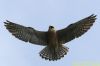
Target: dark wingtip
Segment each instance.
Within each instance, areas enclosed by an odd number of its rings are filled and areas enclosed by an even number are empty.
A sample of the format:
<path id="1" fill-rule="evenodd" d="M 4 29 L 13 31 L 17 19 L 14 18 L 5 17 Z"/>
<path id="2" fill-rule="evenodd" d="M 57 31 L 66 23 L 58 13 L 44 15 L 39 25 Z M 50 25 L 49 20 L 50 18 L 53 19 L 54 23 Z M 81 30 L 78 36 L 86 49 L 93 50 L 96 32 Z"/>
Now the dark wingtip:
<path id="1" fill-rule="evenodd" d="M 11 22 L 8 20 L 6 20 L 6 22 Z"/>
<path id="2" fill-rule="evenodd" d="M 98 15 L 93 14 L 89 16 L 93 17 L 96 17 Z"/>
<path id="3" fill-rule="evenodd" d="M 6 20 L 7 21 L 3 23 L 7 24 L 11 21 Z"/>
<path id="4" fill-rule="evenodd" d="M 7 26 L 10 22 L 11 21 L 7 20 L 4 22 L 4 26 L 6 26 L 7 28 Z"/>
<path id="5" fill-rule="evenodd" d="M 7 24 L 7 22 L 4 22 L 4 24 Z"/>
<path id="6" fill-rule="evenodd" d="M 88 17 L 95 20 L 97 19 L 96 16 L 98 15 L 93 14 Z"/>
<path id="7" fill-rule="evenodd" d="M 10 23 L 12 23 L 8 20 L 7 20 L 3 23 L 6 25 Z"/>

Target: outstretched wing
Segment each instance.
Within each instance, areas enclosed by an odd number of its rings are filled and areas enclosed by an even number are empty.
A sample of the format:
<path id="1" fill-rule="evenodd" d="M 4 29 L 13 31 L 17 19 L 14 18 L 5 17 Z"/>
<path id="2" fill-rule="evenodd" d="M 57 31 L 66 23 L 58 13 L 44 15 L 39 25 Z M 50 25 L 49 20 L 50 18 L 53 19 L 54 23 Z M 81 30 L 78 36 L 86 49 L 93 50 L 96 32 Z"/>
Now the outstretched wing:
<path id="1" fill-rule="evenodd" d="M 11 22 L 7 20 L 8 21 L 4 22 L 7 30 L 13 34 L 11 35 L 13 35 L 17 38 L 26 42 L 29 42 L 34 44 L 43 45 L 47 45 L 47 43 L 46 36 L 47 32 L 38 31 L 33 28 L 29 27 L 27 27 L 17 24 Z"/>
<path id="2" fill-rule="evenodd" d="M 58 41 L 63 44 L 72 40 L 79 37 L 89 30 L 91 26 L 92 26 L 96 19 L 96 15 L 92 15 L 94 14 L 90 15 L 90 16 L 83 19 L 75 23 L 71 24 L 67 27 L 61 30 L 59 30 L 57 31 Z"/>

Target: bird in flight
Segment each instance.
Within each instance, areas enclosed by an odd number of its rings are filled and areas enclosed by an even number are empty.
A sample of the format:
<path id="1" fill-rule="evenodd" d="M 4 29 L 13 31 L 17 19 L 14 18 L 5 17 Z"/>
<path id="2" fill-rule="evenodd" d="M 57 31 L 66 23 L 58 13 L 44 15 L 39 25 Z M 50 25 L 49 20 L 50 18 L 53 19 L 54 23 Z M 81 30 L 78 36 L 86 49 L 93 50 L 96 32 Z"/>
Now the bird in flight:
<path id="1" fill-rule="evenodd" d="M 64 46 L 63 44 L 64 44 L 74 39 L 79 37 L 89 30 L 91 26 L 92 26 L 96 19 L 96 15 L 93 14 L 89 16 L 76 22 L 71 24 L 67 27 L 63 29 L 59 30 L 55 30 L 54 26 L 49 26 L 48 31 L 39 31 L 31 27 L 26 27 L 12 22 L 7 20 L 8 21 L 4 22 L 6 29 L 13 35 L 17 38 L 23 41 L 32 43 L 33 44 L 44 46 L 46 47 L 39 53 L 41 57 L 47 60 L 53 61 L 56 60 L 60 59 L 66 55 L 68 51 L 69 48 Z"/>

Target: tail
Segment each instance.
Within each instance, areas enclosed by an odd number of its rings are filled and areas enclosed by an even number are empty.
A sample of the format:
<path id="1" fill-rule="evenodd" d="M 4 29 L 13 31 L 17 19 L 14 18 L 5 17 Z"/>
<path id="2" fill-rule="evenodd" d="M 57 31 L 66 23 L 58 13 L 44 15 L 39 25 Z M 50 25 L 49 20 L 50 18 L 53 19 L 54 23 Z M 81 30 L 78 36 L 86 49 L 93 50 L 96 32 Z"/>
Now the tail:
<path id="1" fill-rule="evenodd" d="M 66 55 L 68 51 L 68 48 L 64 46 L 59 47 L 57 50 L 54 50 L 52 47 L 51 50 L 48 46 L 46 47 L 40 52 L 40 56 L 43 58 L 44 58 L 48 60 L 54 60 L 52 61 L 60 59 L 63 57 L 65 56 L 63 55 Z"/>

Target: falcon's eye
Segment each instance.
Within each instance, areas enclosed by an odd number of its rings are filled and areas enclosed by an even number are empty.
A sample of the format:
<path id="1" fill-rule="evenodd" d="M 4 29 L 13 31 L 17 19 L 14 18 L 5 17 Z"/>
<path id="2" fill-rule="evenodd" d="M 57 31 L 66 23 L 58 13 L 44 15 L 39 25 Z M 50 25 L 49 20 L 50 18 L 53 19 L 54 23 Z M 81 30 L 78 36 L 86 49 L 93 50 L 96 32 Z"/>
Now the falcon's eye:
<path id="1" fill-rule="evenodd" d="M 53 26 L 49 26 L 49 28 L 55 28 Z"/>

